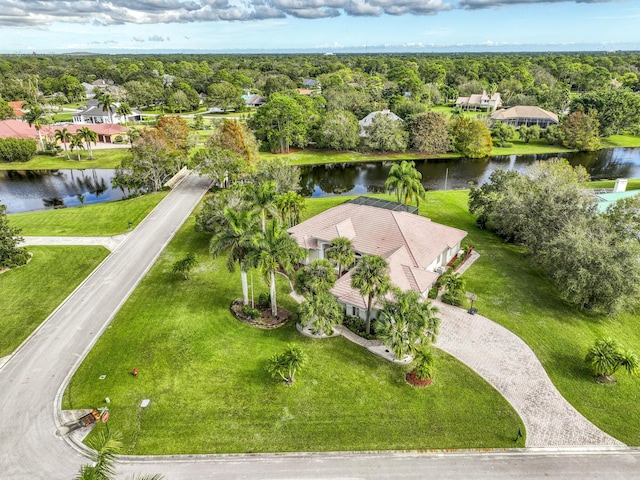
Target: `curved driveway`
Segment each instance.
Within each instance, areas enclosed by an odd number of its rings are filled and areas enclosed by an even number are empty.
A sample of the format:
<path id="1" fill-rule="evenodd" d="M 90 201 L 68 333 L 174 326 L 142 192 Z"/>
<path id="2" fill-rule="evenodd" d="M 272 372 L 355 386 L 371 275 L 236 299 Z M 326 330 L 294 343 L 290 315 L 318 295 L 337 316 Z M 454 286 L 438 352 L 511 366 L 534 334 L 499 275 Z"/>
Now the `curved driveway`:
<path id="1" fill-rule="evenodd" d="M 71 479 L 86 460 L 64 440 L 55 436 L 56 429 L 61 422 L 57 419 L 63 386 L 121 306 L 205 193 L 210 183 L 205 179 L 190 175 L 164 199 L 126 239 L 65 301 L 16 351 L 0 370 L 0 479 Z"/>

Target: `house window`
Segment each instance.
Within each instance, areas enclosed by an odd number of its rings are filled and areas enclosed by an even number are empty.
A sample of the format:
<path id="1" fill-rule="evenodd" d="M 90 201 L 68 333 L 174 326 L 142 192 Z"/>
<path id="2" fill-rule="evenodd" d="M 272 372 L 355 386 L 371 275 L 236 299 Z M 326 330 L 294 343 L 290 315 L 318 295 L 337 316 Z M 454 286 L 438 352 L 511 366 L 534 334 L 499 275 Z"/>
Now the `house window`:
<path id="1" fill-rule="evenodd" d="M 359 316 L 359 308 L 355 306 L 352 306 L 352 316 Z"/>

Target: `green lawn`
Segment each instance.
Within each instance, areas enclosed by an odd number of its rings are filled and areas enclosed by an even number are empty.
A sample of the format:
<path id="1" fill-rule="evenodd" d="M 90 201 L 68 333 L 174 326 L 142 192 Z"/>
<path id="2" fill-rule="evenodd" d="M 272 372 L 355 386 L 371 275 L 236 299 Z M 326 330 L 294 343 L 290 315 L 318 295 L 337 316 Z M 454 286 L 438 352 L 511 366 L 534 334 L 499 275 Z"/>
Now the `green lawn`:
<path id="1" fill-rule="evenodd" d="M 587 188 L 613 188 L 615 184 L 615 180 L 601 180 L 597 181 L 588 182 L 586 185 Z M 640 179 L 629 179 L 626 190 L 640 190 Z"/>
<path id="2" fill-rule="evenodd" d="M 56 157 L 45 155 L 37 155 L 27 162 L 0 162 L 0 170 L 47 170 L 70 169 L 89 169 L 98 168 L 113 169 L 120 165 L 121 161 L 130 154 L 129 148 L 115 148 L 111 149 L 105 149 L 93 150 L 94 160 L 89 160 L 88 154 L 85 150 L 81 151 L 81 162 L 77 161 L 77 152 L 70 152 L 71 160 L 67 160 L 66 155 L 64 151 Z"/>
<path id="3" fill-rule="evenodd" d="M 194 232 L 192 218 L 179 232 L 75 374 L 64 395 L 63 408 L 84 408 L 102 405 L 104 397 L 110 397 L 110 427 L 122 431 L 127 454 L 145 454 L 307 451 L 489 447 L 510 447 L 519 428 L 524 428 L 511 406 L 476 374 L 444 353 L 438 353 L 435 382 L 426 389 L 409 387 L 403 380 L 404 368 L 383 360 L 340 337 L 322 340 L 308 339 L 299 335 L 292 324 L 272 331 L 259 330 L 233 319 L 228 305 L 240 292 L 239 272 L 229 275 L 223 258 L 213 261 L 208 254 L 208 236 Z M 298 374 L 295 386 L 288 388 L 267 374 L 265 361 L 289 342 L 299 343 L 309 356 L 308 366 Z M 188 282 L 171 273 L 172 264 L 188 252 L 195 252 L 201 263 Z M 293 307 L 282 282 L 279 287 L 279 301 L 289 308 Z M 252 273 L 257 295 L 266 290 L 258 274 Z M 150 407 L 143 410 L 138 407 L 143 398 L 151 399 Z M 134 366 L 140 372 L 137 378 L 130 374 Z"/>
<path id="4" fill-rule="evenodd" d="M 0 274 L 0 290 L 2 297 L 0 304 L 0 357 L 7 355 L 17 348 L 37 327 L 87 276 L 107 255 L 108 251 L 101 247 L 81 247 L 57 246 L 55 247 L 28 247 L 34 256 L 28 265 Z"/>
<path id="5" fill-rule="evenodd" d="M 132 199 L 72 208 L 23 213 L 10 214 L 9 218 L 12 225 L 22 229 L 21 235 L 34 236 L 109 236 L 124 233 L 129 230 L 129 221 L 133 227 L 139 224 L 156 205 L 166 196 L 166 191 L 161 193 L 149 194 Z"/>

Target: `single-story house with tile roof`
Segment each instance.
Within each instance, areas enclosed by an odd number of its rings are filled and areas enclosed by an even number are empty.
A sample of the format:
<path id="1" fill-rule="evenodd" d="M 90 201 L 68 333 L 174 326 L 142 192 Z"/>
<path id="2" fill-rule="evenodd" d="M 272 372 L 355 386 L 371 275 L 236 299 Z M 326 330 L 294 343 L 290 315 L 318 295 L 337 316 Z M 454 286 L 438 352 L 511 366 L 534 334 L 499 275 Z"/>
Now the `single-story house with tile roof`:
<path id="1" fill-rule="evenodd" d="M 38 137 L 37 131 L 34 126 L 29 126 L 28 122 L 12 119 L 0 121 L 0 138 L 7 138 L 30 139 L 37 139 Z"/>
<path id="2" fill-rule="evenodd" d="M 267 99 L 264 97 L 260 95 L 256 94 L 245 94 L 247 95 L 242 95 L 243 100 L 245 101 L 245 105 L 249 107 L 259 107 L 267 103 Z"/>
<path id="3" fill-rule="evenodd" d="M 409 210 L 406 205 L 390 202 L 375 207 L 377 200 L 366 197 L 358 197 L 321 213 L 287 230 L 300 246 L 308 251 L 308 261 L 325 258 L 333 240 L 339 237 L 345 237 L 351 240 L 357 259 L 364 255 L 379 255 L 387 260 L 392 284 L 404 291 L 415 290 L 425 297 L 447 265 L 457 254 L 467 233 L 461 230 L 436 223 Z M 352 268 L 336 282 L 332 292 L 344 306 L 347 314 L 366 318 L 366 304 L 359 292 L 351 287 Z"/>
<path id="4" fill-rule="evenodd" d="M 484 90 L 481 94 L 473 94 L 468 97 L 458 97 L 454 105 L 465 110 L 485 110 L 490 111 L 498 109 L 502 104 L 500 93 L 495 93 L 490 96 Z"/>
<path id="5" fill-rule="evenodd" d="M 20 118 L 24 116 L 25 110 L 24 112 L 23 107 L 25 103 L 24 101 L 9 101 L 8 104 L 13 110 L 14 115 L 16 118 Z"/>
<path id="6" fill-rule="evenodd" d="M 99 105 L 99 100 L 95 99 L 91 99 L 87 104 L 83 110 L 73 115 L 73 124 L 102 124 L 106 123 L 119 124 L 125 123 L 131 121 L 138 121 L 142 120 L 142 113 L 133 108 L 131 113 L 125 117 L 118 114 L 117 110 L 120 105 L 119 103 L 114 103 L 110 109 L 111 111 L 111 116 L 109 113 L 102 105 Z"/>
<path id="7" fill-rule="evenodd" d="M 380 115 L 385 115 L 393 121 L 397 121 L 404 122 L 399 116 L 387 109 L 384 110 L 371 112 L 365 117 L 359 121 L 360 129 L 359 137 L 367 137 L 366 128 L 370 126 L 375 118 Z"/>
<path id="8" fill-rule="evenodd" d="M 523 126 L 530 126 L 537 125 L 542 128 L 546 128 L 550 125 L 556 125 L 559 123 L 558 116 L 553 113 L 536 106 L 515 106 L 510 108 L 495 111 L 491 116 L 492 122 L 500 122 L 518 127 Z"/>

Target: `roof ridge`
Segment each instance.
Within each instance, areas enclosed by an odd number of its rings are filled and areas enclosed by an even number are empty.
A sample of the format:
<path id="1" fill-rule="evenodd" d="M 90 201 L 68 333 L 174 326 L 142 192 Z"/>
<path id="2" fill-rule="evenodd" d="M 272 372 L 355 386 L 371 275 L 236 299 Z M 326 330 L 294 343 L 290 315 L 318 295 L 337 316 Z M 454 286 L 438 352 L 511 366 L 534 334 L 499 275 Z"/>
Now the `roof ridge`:
<path id="1" fill-rule="evenodd" d="M 406 212 L 391 211 L 392 216 L 401 235 L 406 249 L 410 257 L 414 264 L 413 267 L 418 267 L 419 265 L 411 249 L 404 233 L 402 229 L 399 224 L 395 214 L 406 213 Z"/>

